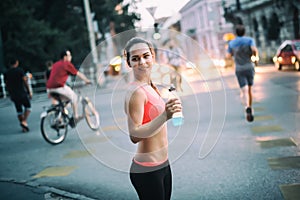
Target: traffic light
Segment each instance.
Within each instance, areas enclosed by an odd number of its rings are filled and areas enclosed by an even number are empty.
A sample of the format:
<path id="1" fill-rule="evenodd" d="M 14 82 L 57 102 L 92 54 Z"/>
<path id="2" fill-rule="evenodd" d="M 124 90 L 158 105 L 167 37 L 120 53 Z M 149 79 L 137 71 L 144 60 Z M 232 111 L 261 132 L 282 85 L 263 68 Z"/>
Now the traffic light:
<path id="1" fill-rule="evenodd" d="M 155 40 L 159 40 L 161 37 L 160 33 L 159 32 L 159 26 L 158 28 L 159 24 L 158 23 L 154 23 L 154 32 L 153 37 Z"/>
<path id="2" fill-rule="evenodd" d="M 159 24 L 158 23 L 154 23 L 154 29 L 155 33 L 158 33 L 159 31 L 159 27 L 158 29 Z"/>

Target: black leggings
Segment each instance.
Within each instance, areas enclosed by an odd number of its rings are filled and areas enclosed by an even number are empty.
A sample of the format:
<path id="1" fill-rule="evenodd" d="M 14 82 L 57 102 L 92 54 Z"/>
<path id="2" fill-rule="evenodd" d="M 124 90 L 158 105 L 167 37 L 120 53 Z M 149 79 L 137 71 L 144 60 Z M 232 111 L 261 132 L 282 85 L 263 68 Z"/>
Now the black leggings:
<path id="1" fill-rule="evenodd" d="M 130 179 L 134 187 L 138 194 L 140 200 L 170 200 L 171 196 L 172 186 L 172 177 L 171 170 L 168 160 L 162 164 L 158 166 L 152 167 L 147 167 L 136 164 L 133 160 L 131 167 L 130 172 Z"/>

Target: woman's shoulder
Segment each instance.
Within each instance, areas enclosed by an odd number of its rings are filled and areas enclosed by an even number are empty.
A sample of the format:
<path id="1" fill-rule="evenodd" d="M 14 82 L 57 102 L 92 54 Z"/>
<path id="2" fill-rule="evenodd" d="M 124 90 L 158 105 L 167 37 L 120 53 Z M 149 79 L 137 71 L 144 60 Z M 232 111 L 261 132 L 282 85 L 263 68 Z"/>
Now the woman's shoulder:
<path id="1" fill-rule="evenodd" d="M 126 95 L 127 99 L 130 98 L 134 97 L 135 98 L 146 98 L 146 95 L 145 90 L 141 85 L 133 84 L 129 84 L 129 87 L 128 87 Z"/>

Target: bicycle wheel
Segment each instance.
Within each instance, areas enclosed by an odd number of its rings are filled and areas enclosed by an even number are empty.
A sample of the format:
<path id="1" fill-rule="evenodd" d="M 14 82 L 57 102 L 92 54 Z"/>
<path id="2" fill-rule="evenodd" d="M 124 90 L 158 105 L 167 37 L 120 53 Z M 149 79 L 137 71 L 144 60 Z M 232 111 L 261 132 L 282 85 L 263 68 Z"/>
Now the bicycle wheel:
<path id="1" fill-rule="evenodd" d="M 94 131 L 99 129 L 100 125 L 100 121 L 99 114 L 94 106 L 90 100 L 85 99 L 86 103 L 85 101 L 84 113 L 86 121 L 89 127 Z"/>
<path id="2" fill-rule="evenodd" d="M 47 111 L 47 114 L 42 117 L 41 120 L 41 130 L 43 138 L 49 143 L 52 144 L 59 144 L 63 142 L 66 137 L 67 133 L 68 125 L 68 121 L 67 119 L 60 111 L 56 110 L 50 110 L 52 111 Z"/>

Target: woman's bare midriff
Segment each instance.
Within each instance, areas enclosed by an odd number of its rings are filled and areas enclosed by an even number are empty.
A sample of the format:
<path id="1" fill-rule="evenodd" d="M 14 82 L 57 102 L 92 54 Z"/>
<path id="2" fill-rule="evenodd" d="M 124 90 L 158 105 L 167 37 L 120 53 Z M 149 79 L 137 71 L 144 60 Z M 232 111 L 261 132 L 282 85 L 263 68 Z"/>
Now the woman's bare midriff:
<path id="1" fill-rule="evenodd" d="M 136 161 L 141 162 L 158 162 L 165 161 L 168 157 L 168 147 L 167 132 L 166 125 L 164 125 L 164 126 L 160 131 L 160 132 L 150 138 L 145 139 L 139 142 L 137 152 L 134 158 Z"/>

